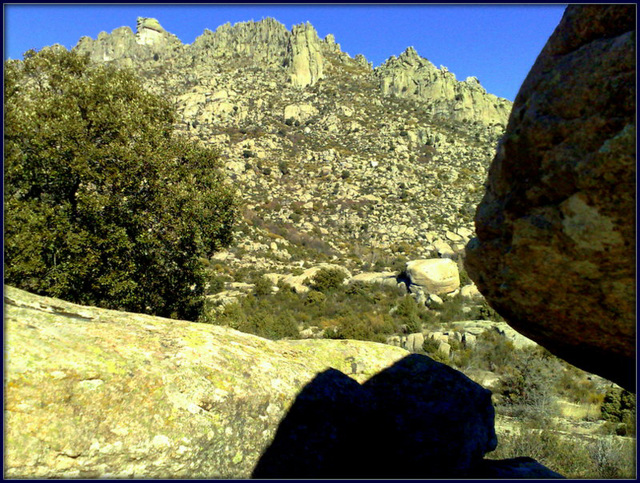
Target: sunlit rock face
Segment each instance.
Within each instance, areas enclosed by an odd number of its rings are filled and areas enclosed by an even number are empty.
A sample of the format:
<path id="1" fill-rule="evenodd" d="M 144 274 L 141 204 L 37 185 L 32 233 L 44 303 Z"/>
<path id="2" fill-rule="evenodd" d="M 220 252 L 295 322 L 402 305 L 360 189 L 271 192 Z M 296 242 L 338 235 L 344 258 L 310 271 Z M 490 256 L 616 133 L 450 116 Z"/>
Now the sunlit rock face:
<path id="1" fill-rule="evenodd" d="M 156 19 L 139 17 L 137 20 L 137 43 L 147 45 L 152 45 L 160 41 L 166 32 L 164 29 Z"/>
<path id="2" fill-rule="evenodd" d="M 635 177 L 636 173 L 635 124 L 635 8 L 629 5 L 587 6 L 568 6 L 563 18 L 536 61 L 516 98 L 507 129 L 489 172 L 487 190 L 475 216 L 477 238 L 467 245 L 466 268 L 482 293 L 513 327 L 573 364 L 614 381 L 629 389 L 635 389 Z"/>
<path id="3" fill-rule="evenodd" d="M 483 459 L 497 444 L 491 393 L 452 367 L 386 344 L 351 340 L 268 340 L 224 327 L 78 305 L 4 286 L 6 353 L 5 380 L 5 476 L 11 478 L 211 478 L 223 479 L 272 478 L 398 478 L 523 476 L 554 477 L 560 476 L 535 462 Z"/>
<path id="4" fill-rule="evenodd" d="M 136 62 L 146 61 L 161 62 L 182 52 L 182 42 L 174 35 L 166 31 L 155 18 L 138 17 L 135 35 L 129 27 L 121 27 L 114 30 L 109 34 L 101 32 L 95 40 L 88 37 L 81 38 L 74 50 L 83 54 L 88 54 L 91 60 L 95 62 L 115 62 L 118 66 L 133 67 Z"/>
<path id="5" fill-rule="evenodd" d="M 323 77 L 323 63 L 322 46 L 315 30 L 309 23 L 298 25 L 293 27 L 288 52 L 290 59 L 290 75 L 291 82 L 294 87 L 302 88 L 316 83 L 319 79 Z"/>
<path id="6" fill-rule="evenodd" d="M 445 67 L 438 68 L 425 58 L 419 56 L 414 47 L 409 47 L 398 57 L 392 57 L 374 71 L 383 94 L 412 99 L 428 100 L 434 104 L 434 114 L 441 115 L 456 121 L 469 121 L 487 124 L 506 124 L 512 105 L 509 101 L 487 93 L 476 77 L 470 77 L 463 81 L 458 81 L 453 73 Z"/>
<path id="7" fill-rule="evenodd" d="M 304 386 L 329 368 L 356 387 L 408 355 L 406 350 L 373 342 L 325 340 L 290 340 L 272 341 L 224 327 L 77 305 L 53 298 L 41 297 L 8 286 L 4 287 L 5 331 L 8 343 L 5 371 L 7 390 L 5 396 L 5 476 L 16 478 L 247 478 L 273 438 L 279 424 Z M 493 431 L 492 420 L 487 430 Z"/>

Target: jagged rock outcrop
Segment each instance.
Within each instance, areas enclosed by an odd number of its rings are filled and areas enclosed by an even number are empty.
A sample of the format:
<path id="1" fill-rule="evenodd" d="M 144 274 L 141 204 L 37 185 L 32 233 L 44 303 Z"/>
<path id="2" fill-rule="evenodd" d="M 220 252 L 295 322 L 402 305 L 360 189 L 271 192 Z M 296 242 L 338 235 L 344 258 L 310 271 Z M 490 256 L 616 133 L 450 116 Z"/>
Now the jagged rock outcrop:
<path id="1" fill-rule="evenodd" d="M 246 478 L 250 476 L 277 477 L 392 477 L 473 476 L 496 464 L 482 459 L 496 444 L 491 393 L 452 368 L 420 355 L 410 355 L 403 349 L 370 342 L 338 340 L 291 340 L 271 341 L 222 327 L 82 306 L 5 286 L 5 478 Z"/>
<path id="2" fill-rule="evenodd" d="M 348 254 L 354 244 L 373 247 L 370 256 L 379 257 L 378 251 L 395 256 L 394 246 L 411 246 L 415 252 L 403 254 L 409 259 L 437 256 L 458 257 L 466 240 L 452 241 L 451 234 L 471 233 L 473 213 L 481 197 L 480 189 L 503 126 L 479 123 L 457 123 L 434 116 L 434 100 L 382 96 L 374 72 L 364 56 L 348 57 L 330 34 L 321 41 L 311 26 L 303 25 L 295 29 L 300 40 L 322 58 L 322 81 L 296 88 L 291 82 L 294 35 L 276 20 L 268 19 L 224 25 L 214 31 L 206 31 L 192 43 L 164 52 L 160 41 L 153 45 L 138 44 L 132 31 L 119 40 L 103 33 L 100 40 L 84 39 L 76 49 L 90 52 L 95 62 L 108 62 L 133 66 L 149 90 L 175 103 L 177 115 L 176 131 L 219 151 L 224 171 L 241 190 L 250 215 L 253 211 L 264 224 L 292 243 L 273 252 L 268 248 L 273 240 L 258 226 L 248 226 L 241 238 L 248 239 L 246 257 L 230 257 L 229 264 L 250 264 L 267 271 L 291 272 L 288 261 L 299 256 L 295 248 L 320 247 L 325 255 Z M 154 36 L 158 26 L 148 18 L 139 28 L 144 28 L 144 38 Z M 320 72 L 309 64 L 307 80 L 313 83 Z M 288 106 L 314 106 L 306 112 L 297 111 L 285 112 Z M 260 253 L 271 253 L 275 256 L 264 259 Z"/>
<path id="3" fill-rule="evenodd" d="M 113 61 L 122 66 L 132 67 L 135 62 L 163 62 L 179 53 L 183 47 L 181 41 L 174 35 L 166 31 L 156 19 L 139 17 L 137 21 L 137 30 L 135 35 L 129 27 L 122 27 L 115 29 L 110 35 L 102 31 L 95 41 L 89 37 L 82 37 L 74 49 L 79 52 L 89 54 L 91 60 L 95 62 L 109 62 Z"/>
<path id="4" fill-rule="evenodd" d="M 431 114 L 458 121 L 476 121 L 486 125 L 505 125 L 511 106 L 510 102 L 487 93 L 475 77 L 470 77 L 461 83 L 445 68 L 439 69 L 426 59 L 420 57 L 412 46 L 397 58 L 393 56 L 375 70 L 361 53 L 353 59 L 343 53 L 331 33 L 321 40 L 310 23 L 294 25 L 291 31 L 273 18 L 222 25 L 213 32 L 208 29 L 190 45 L 183 45 L 176 36 L 166 31 L 156 19 L 140 17 L 135 35 L 129 27 L 121 27 L 108 34 L 102 31 L 96 40 L 84 36 L 75 48 L 79 52 L 88 53 L 94 62 L 111 62 L 130 67 L 142 62 L 179 63 L 183 65 L 211 65 L 217 62 L 235 59 L 243 67 L 251 66 L 280 73 L 283 81 L 298 89 L 309 87 L 325 76 L 327 55 L 364 67 L 367 73 L 375 76 L 384 95 L 416 99 L 429 103 Z"/>
<path id="5" fill-rule="evenodd" d="M 477 237 L 467 248 L 466 267 L 470 275 L 489 302 L 514 328 L 569 362 L 634 390 L 636 382 L 635 257 L 635 179 L 636 175 L 635 80 L 635 7 L 631 5 L 577 5 L 569 7 L 532 68 L 516 99 L 506 132 L 490 170 L 487 190 L 475 218 Z"/>
<path id="6" fill-rule="evenodd" d="M 384 95 L 391 95 L 407 98 L 426 100 L 432 104 L 432 110 L 435 115 L 442 115 L 458 121 L 476 121 L 486 124 L 506 124 L 511 108 L 511 102 L 487 93 L 476 77 L 470 77 L 461 82 L 457 81 L 455 75 L 444 67 L 438 69 L 428 60 L 419 56 L 414 47 L 409 47 L 398 57 L 392 57 L 374 71 Z"/>
<path id="7" fill-rule="evenodd" d="M 234 25 L 228 23 L 218 27 L 213 33 L 208 29 L 190 45 L 183 45 L 179 39 L 165 30 L 156 19 L 139 17 L 137 23 L 136 35 L 127 27 L 116 28 L 111 34 L 101 33 L 96 40 L 84 36 L 75 48 L 78 52 L 88 53 L 93 61 L 99 62 L 112 61 L 125 66 L 133 66 L 135 62 L 143 62 L 173 59 L 183 63 L 208 63 L 236 59 L 242 64 L 265 69 L 281 69 L 288 74 L 290 83 L 297 89 L 315 84 L 323 75 L 323 50 L 340 54 L 340 47 L 332 37 L 321 41 L 312 25 L 308 23 L 294 26 L 290 32 L 280 23 L 271 17 L 258 21 L 241 22 Z"/>
<path id="8" fill-rule="evenodd" d="M 307 86 L 315 84 L 319 79 L 323 77 L 323 59 L 321 43 L 316 31 L 309 23 L 293 26 L 291 33 L 290 42 L 287 52 L 289 58 L 288 62 L 290 78 L 292 85 L 297 88 L 303 88 Z"/>
<path id="9" fill-rule="evenodd" d="M 284 25 L 272 18 L 266 18 L 257 22 L 242 22 L 232 25 L 228 23 L 218 27 L 214 32 L 207 30 L 195 40 L 188 50 L 194 58 L 194 62 L 210 62 L 215 59 L 222 60 L 237 57 L 249 61 L 252 65 L 264 68 L 273 68 L 282 67 L 286 59 L 286 50 L 290 40 L 290 34 Z"/>

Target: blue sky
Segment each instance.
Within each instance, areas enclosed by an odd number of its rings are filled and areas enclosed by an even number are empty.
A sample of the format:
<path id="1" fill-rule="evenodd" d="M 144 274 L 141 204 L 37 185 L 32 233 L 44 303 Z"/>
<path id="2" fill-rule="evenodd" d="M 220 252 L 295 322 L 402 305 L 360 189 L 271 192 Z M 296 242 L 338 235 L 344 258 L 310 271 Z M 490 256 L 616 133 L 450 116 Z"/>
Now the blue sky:
<path id="1" fill-rule="evenodd" d="M 308 21 L 315 27 L 321 39 L 332 32 L 343 51 L 353 56 L 361 52 L 376 67 L 392 55 L 398 55 L 410 45 L 439 68 L 443 64 L 461 80 L 475 75 L 488 92 L 512 100 L 540 51 L 560 20 L 566 5 L 509 5 L 395 4 L 319 5 L 265 4 L 252 5 L 220 4 L 107 4 L 67 5 L 45 4 L 4 4 L 4 58 L 20 59 L 25 51 L 59 43 L 68 48 L 74 47 L 82 36 L 96 37 L 102 31 L 109 32 L 125 24 L 134 30 L 138 16 L 157 18 L 164 28 L 178 37 L 184 43 L 192 43 L 206 28 L 213 30 L 223 24 L 273 17 L 290 29 L 293 25 Z"/>

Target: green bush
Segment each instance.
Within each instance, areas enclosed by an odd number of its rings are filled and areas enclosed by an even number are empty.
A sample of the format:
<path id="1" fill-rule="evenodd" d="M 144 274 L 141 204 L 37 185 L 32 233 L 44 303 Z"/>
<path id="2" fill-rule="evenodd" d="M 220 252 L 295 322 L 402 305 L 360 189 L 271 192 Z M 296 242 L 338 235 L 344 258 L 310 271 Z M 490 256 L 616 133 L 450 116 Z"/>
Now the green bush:
<path id="1" fill-rule="evenodd" d="M 464 312 L 465 300 L 459 294 L 454 297 L 444 297 L 442 307 L 438 308 L 440 315 L 440 322 L 449 322 L 465 320 L 469 320 L 470 314 Z"/>
<path id="2" fill-rule="evenodd" d="M 606 421 L 617 423 L 616 429 L 616 433 L 622 436 L 635 433 L 636 423 L 636 403 L 634 394 L 619 387 L 611 387 L 606 391 L 601 408 L 601 417 Z"/>
<path id="3" fill-rule="evenodd" d="M 517 351 L 517 355 L 512 354 L 509 358 L 510 362 L 504 364 L 498 391 L 502 396 L 501 412 L 518 417 L 523 417 L 536 421 L 547 420 L 560 412 L 557 403 L 557 395 L 554 391 L 554 384 L 559 372 L 559 365 L 557 360 L 547 357 L 541 348 L 527 348 Z"/>
<path id="4" fill-rule="evenodd" d="M 225 306 L 221 314 L 208 314 L 204 321 L 218 325 L 227 326 L 248 333 L 275 340 L 285 338 L 299 338 L 298 318 L 293 310 L 274 310 L 274 302 L 271 297 L 245 297 L 234 303 Z M 278 301 L 283 301 L 295 294 L 279 293 Z"/>
<path id="5" fill-rule="evenodd" d="M 461 286 L 465 286 L 470 284 L 473 283 L 473 282 L 468 275 L 465 269 L 460 269 L 459 272 L 460 284 Z"/>
<path id="6" fill-rule="evenodd" d="M 528 427 L 522 427 L 515 431 L 500 436 L 497 449 L 487 455 L 489 459 L 502 459 L 526 456 L 534 459 L 551 469 L 570 479 L 608 479 L 635 478 L 635 442 L 626 442 L 609 437 L 601 437 L 593 441 L 589 442 L 576 438 L 562 436 L 552 423 L 543 429 Z"/>
<path id="7" fill-rule="evenodd" d="M 512 342 L 507 339 L 495 330 L 486 330 L 477 337 L 473 355 L 475 366 L 482 369 L 502 374 L 509 368 L 515 364 L 518 355 Z"/>
<path id="8" fill-rule="evenodd" d="M 491 307 L 485 299 L 482 300 L 475 316 L 479 320 L 490 320 L 498 322 L 504 322 L 505 320 L 496 310 Z"/>
<path id="9" fill-rule="evenodd" d="M 422 328 L 421 310 L 414 297 L 407 295 L 400 299 L 396 306 L 393 314 L 399 324 L 405 325 L 405 330 L 407 334 L 421 332 Z"/>
<path id="10" fill-rule="evenodd" d="M 291 171 L 289 165 L 287 161 L 280 161 L 278 165 L 280 171 L 282 175 L 286 175 L 290 174 Z"/>
<path id="11" fill-rule="evenodd" d="M 318 305 L 322 304 L 326 301 L 326 297 L 323 292 L 314 291 L 309 291 L 305 299 L 305 305 Z"/>
<path id="12" fill-rule="evenodd" d="M 551 428 L 541 430 L 520 428 L 521 430 L 501 435 L 497 449 L 487 456 L 491 459 L 502 459 L 520 457 L 529 457 L 568 478 L 588 478 L 594 474 L 595 470 L 591 461 L 587 447 L 583 443 L 570 439 L 564 439 Z"/>
<path id="13" fill-rule="evenodd" d="M 202 311 L 207 278 L 202 260 L 231 242 L 236 209 L 232 191 L 224 182 L 216 153 L 174 135 L 173 126 L 176 119 L 173 107 L 161 97 L 147 92 L 134 73 L 107 65 L 91 66 L 87 57 L 57 47 L 25 53 L 24 61 L 5 61 L 4 105 L 5 109 L 5 283 L 42 295 L 57 297 L 77 303 L 196 320 Z"/>
<path id="14" fill-rule="evenodd" d="M 579 404 L 595 404 L 602 403 L 603 394 L 599 391 L 595 381 L 588 378 L 586 373 L 572 366 L 565 364 L 562 373 L 558 378 L 555 385 L 555 389 L 557 393 L 572 402 Z"/>
<path id="15" fill-rule="evenodd" d="M 313 278 L 311 286 L 312 289 L 324 293 L 336 290 L 342 286 L 347 275 L 342 270 L 335 268 L 328 269 L 324 268 L 317 272 Z"/>
<path id="16" fill-rule="evenodd" d="M 338 325 L 325 330 L 325 338 L 337 339 L 365 340 L 384 343 L 389 335 L 394 332 L 395 326 L 391 319 L 382 315 L 369 312 L 363 313 L 348 312 L 339 316 L 332 321 Z"/>
<path id="17" fill-rule="evenodd" d="M 208 278 L 209 285 L 206 293 L 210 295 L 219 293 L 223 291 L 225 287 L 225 283 L 228 279 L 226 277 L 214 274 Z"/>
<path id="18" fill-rule="evenodd" d="M 437 362 L 449 365 L 451 364 L 450 358 L 438 350 L 439 348 L 439 342 L 431 338 L 427 338 L 423 344 L 422 350 L 431 358 Z"/>
<path id="19" fill-rule="evenodd" d="M 253 294 L 258 297 L 263 297 L 269 295 L 271 295 L 273 287 L 273 283 L 265 276 L 261 276 L 254 280 L 254 285 Z"/>

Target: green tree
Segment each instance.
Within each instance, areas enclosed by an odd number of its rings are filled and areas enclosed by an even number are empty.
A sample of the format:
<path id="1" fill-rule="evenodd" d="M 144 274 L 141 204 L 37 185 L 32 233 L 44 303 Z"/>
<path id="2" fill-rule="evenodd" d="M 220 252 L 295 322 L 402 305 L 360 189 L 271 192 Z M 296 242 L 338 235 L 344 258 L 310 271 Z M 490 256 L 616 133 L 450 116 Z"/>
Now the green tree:
<path id="1" fill-rule="evenodd" d="M 169 102 L 145 90 L 135 73 L 108 66 L 94 66 L 84 57 L 58 46 L 25 53 L 24 61 L 7 60 L 4 67 L 5 125 L 5 282 L 42 295 L 58 297 L 78 303 L 195 320 L 202 309 L 205 281 L 202 260 L 230 243 L 236 207 L 232 188 L 226 185 L 218 169 L 216 153 L 180 138 L 174 132 L 175 113 Z"/>
<path id="2" fill-rule="evenodd" d="M 314 290 L 325 293 L 330 292 L 342 287 L 345 279 L 347 275 L 342 270 L 335 268 L 322 268 L 314 275 L 311 287 Z"/>

